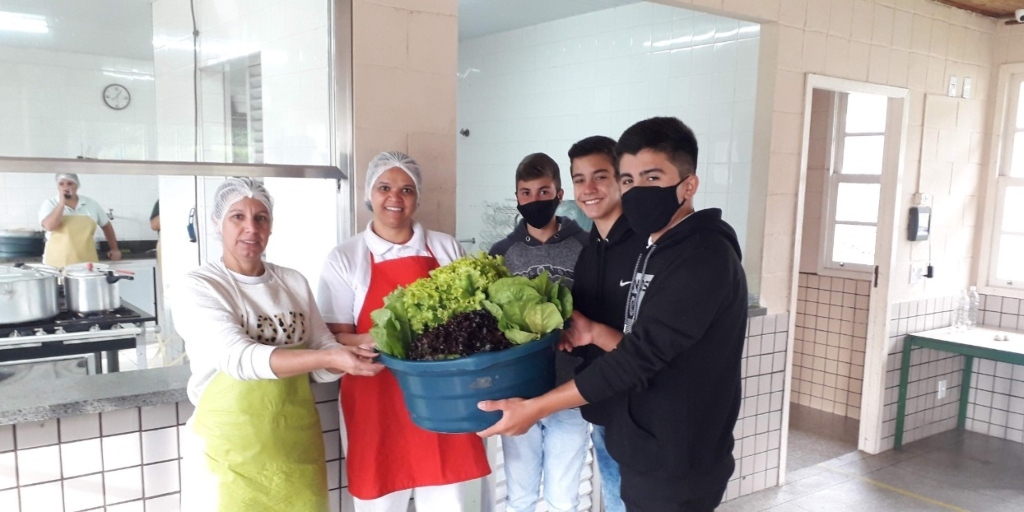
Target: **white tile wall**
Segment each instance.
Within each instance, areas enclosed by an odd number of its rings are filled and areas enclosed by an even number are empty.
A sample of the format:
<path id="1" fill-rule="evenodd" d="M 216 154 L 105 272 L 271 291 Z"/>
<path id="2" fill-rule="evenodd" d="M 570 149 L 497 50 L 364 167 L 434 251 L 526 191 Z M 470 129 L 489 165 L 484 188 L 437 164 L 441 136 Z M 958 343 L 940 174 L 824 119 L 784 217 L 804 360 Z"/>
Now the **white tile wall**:
<path id="1" fill-rule="evenodd" d="M 573 142 L 596 133 L 616 138 L 634 122 L 657 115 L 677 116 L 695 130 L 700 147 L 698 168 L 701 184 L 695 207 L 723 207 L 725 219 L 736 228 L 740 240 L 745 240 L 752 154 L 754 109 L 760 25 L 647 2 L 638 3 L 459 42 L 458 129 L 470 129 L 470 136 L 458 138 L 458 232 L 461 237 L 477 237 L 481 249 L 494 242 L 484 234 L 483 215 L 491 209 L 487 204 L 508 202 L 514 189 L 514 169 L 526 154 L 545 151 L 560 164 L 566 197 L 573 197 L 566 153 Z"/>
<path id="2" fill-rule="evenodd" d="M 911 367 L 909 377 L 903 442 L 907 443 L 955 428 L 964 357 L 944 352 L 916 347 L 911 356 Z M 910 333 L 951 326 L 953 303 L 952 296 L 890 304 L 891 318 L 889 325 L 889 337 L 883 415 L 883 431 L 882 450 L 890 449 L 894 446 L 895 424 L 903 345 L 906 335 Z M 939 401 L 936 391 L 940 380 L 946 380 L 947 396 Z"/>
<path id="3" fill-rule="evenodd" d="M 155 158 L 155 92 L 152 60 L 140 60 L 76 53 L 66 53 L 26 48 L 0 47 L 0 75 L 19 78 L 6 81 L 0 91 L 0 108 L 4 113 L 4 122 L 0 124 L 0 155 L 7 156 L 73 158 L 81 156 L 92 158 L 143 160 Z M 128 108 L 118 111 L 107 108 L 101 97 L 104 88 L 111 83 L 120 83 L 129 89 L 132 101 Z"/>
<path id="4" fill-rule="evenodd" d="M 726 500 L 753 493 L 778 484 L 780 456 L 781 433 L 789 318 L 789 314 L 777 314 L 749 319 L 742 370 L 743 382 L 743 399 L 738 420 L 733 432 L 736 443 L 733 452 L 736 462 L 736 469 L 727 487 Z"/>
<path id="5" fill-rule="evenodd" d="M 970 394 L 965 429 L 1005 439 L 1024 443 L 1024 366 L 979 359 L 975 359 L 972 370 Z M 982 295 L 979 323 L 985 327 L 1020 331 L 1024 330 L 1024 310 L 1020 299 L 990 295 Z"/>
<path id="6" fill-rule="evenodd" d="M 794 350 L 792 400 L 797 403 L 833 413 L 859 419 L 864 366 L 870 286 L 870 282 L 850 279 L 835 278 L 801 273 L 798 282 L 798 304 Z"/>
<path id="7" fill-rule="evenodd" d="M 178 428 L 186 422 L 194 410 L 189 402 L 134 408 L 21 425 L 0 427 L 0 512 L 67 512 L 105 507 L 108 512 L 178 512 L 180 481 Z M 334 496 L 333 510 L 340 511 L 343 461 L 338 426 L 338 388 L 336 384 L 314 384 L 313 389 L 322 418 L 329 476 L 329 486 Z M 60 444 L 54 436 L 46 434 L 47 445 L 28 448 L 22 448 L 20 433 L 52 429 L 53 433 L 60 432 Z M 31 439 L 40 439 L 39 435 L 28 434 Z M 20 440 L 16 451 L 14 437 Z"/>

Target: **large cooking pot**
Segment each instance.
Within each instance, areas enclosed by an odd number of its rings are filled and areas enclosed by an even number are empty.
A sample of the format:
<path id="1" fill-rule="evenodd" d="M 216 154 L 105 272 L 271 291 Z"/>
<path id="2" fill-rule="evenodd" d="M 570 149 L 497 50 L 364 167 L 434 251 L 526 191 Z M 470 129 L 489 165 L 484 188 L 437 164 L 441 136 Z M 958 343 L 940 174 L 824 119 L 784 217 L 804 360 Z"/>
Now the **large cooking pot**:
<path id="1" fill-rule="evenodd" d="M 47 319 L 57 316 L 59 312 L 58 291 L 58 279 L 56 274 L 33 269 L 2 266 L 0 270 L 0 324 L 14 324 Z"/>
<path id="2" fill-rule="evenodd" d="M 38 231 L 23 229 L 0 229 L 0 258 L 25 258 L 40 257 L 43 255 L 45 247 L 45 233 L 42 231 Z"/>
<path id="3" fill-rule="evenodd" d="M 63 278 L 66 303 L 69 311 L 80 313 L 95 313 L 114 310 L 121 307 L 121 301 L 119 287 L 119 281 L 123 279 L 133 280 L 133 276 L 112 271 L 80 270 L 67 271 Z"/>

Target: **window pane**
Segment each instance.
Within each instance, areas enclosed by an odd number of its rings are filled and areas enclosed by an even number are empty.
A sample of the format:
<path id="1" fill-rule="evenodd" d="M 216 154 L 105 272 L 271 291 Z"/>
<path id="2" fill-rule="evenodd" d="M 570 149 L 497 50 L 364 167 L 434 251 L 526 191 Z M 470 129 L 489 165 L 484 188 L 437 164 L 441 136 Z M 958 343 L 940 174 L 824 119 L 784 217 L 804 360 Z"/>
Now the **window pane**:
<path id="1" fill-rule="evenodd" d="M 1024 254 L 1024 235 L 1013 235 L 1001 234 L 998 259 L 997 278 L 1001 280 L 1024 281 L 1024 264 L 1022 264 L 1021 254 Z"/>
<path id="2" fill-rule="evenodd" d="M 1003 208 L 1003 216 L 1001 230 L 1003 233 L 1010 232 L 1020 234 L 1024 234 L 1024 187 L 1018 186 L 1006 187 Z M 1021 261 L 1024 262 L 1024 254 L 1022 254 Z"/>
<path id="3" fill-rule="evenodd" d="M 843 160 L 841 170 L 842 174 L 859 174 L 880 175 L 882 170 L 884 136 L 879 134 L 874 136 L 847 136 L 844 140 Z"/>
<path id="4" fill-rule="evenodd" d="M 1009 175 L 1016 177 L 1024 177 L 1024 132 L 1017 132 L 1014 136 L 1013 148 L 1011 158 L 1010 156 L 1011 164 Z"/>
<path id="5" fill-rule="evenodd" d="M 839 183 L 838 189 L 835 221 L 840 222 L 863 222 L 876 223 L 878 218 L 878 210 L 880 190 L 880 184 Z"/>
<path id="6" fill-rule="evenodd" d="M 887 97 L 872 94 L 850 93 L 848 97 L 847 107 L 846 128 L 846 133 L 877 133 L 885 131 L 887 101 Z"/>
<path id="7" fill-rule="evenodd" d="M 1024 82 L 1022 82 L 1019 89 L 1018 94 L 1018 103 L 1016 121 L 1016 128 L 1020 129 L 1024 129 Z"/>
<path id="8" fill-rule="evenodd" d="M 840 224 L 836 224 L 833 243 L 833 261 L 837 262 L 874 265 L 874 257 L 876 233 L 876 227 Z"/>

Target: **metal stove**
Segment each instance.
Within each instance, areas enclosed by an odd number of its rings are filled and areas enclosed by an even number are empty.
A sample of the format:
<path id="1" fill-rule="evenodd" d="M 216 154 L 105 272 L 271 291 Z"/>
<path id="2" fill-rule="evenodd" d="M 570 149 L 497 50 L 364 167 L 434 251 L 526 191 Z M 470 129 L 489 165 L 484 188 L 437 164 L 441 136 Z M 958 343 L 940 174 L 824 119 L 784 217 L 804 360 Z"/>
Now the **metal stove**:
<path id="1" fill-rule="evenodd" d="M 85 354 L 95 354 L 96 373 L 102 373 L 101 353 L 106 355 L 108 371 L 114 372 L 119 371 L 118 350 L 136 348 L 139 368 L 146 368 L 145 336 L 158 331 L 154 324 L 157 318 L 122 300 L 122 307 L 112 311 L 93 314 L 82 314 L 70 312 L 63 308 L 60 314 L 52 319 L 16 324 L 0 325 L 0 363 Z"/>

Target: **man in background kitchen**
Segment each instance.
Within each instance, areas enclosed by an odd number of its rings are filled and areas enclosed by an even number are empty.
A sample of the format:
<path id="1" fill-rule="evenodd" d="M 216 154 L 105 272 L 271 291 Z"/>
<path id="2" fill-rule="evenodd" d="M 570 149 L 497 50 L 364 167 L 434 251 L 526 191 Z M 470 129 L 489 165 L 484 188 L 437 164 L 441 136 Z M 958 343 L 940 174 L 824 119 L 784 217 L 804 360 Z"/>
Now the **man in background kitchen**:
<path id="1" fill-rule="evenodd" d="M 622 213 L 620 185 L 614 149 L 617 141 L 605 136 L 593 136 L 578 141 L 569 149 L 570 171 L 576 202 L 594 223 L 589 236 L 589 243 L 583 248 L 575 265 L 573 295 L 574 308 L 588 318 L 606 325 L 621 327 L 624 323 L 624 313 L 635 262 L 646 246 L 648 236 L 635 233 Z M 626 512 L 620 494 L 620 477 L 618 464 L 608 453 L 604 440 L 605 425 L 614 404 L 614 398 L 599 403 L 584 405 L 581 409 L 584 418 L 593 424 L 592 438 L 600 472 L 603 507 L 605 512 Z M 573 351 L 585 361 L 576 370 L 577 375 L 604 352 L 592 344 Z"/>
<path id="2" fill-rule="evenodd" d="M 100 261 L 93 238 L 97 225 L 102 229 L 110 248 L 106 256 L 115 261 L 121 258 L 114 229 L 102 207 L 94 199 L 77 195 L 80 182 L 78 174 L 64 173 L 55 175 L 58 194 L 42 203 L 39 212 L 40 224 L 47 232 L 43 263 L 55 267 L 63 267 L 78 263 Z"/>
<path id="3" fill-rule="evenodd" d="M 574 282 L 573 269 L 580 251 L 587 241 L 587 235 L 575 221 L 554 215 L 563 196 L 558 165 L 549 155 L 535 152 L 523 158 L 516 171 L 515 178 L 518 209 L 523 218 L 511 234 L 491 248 L 490 254 L 503 256 L 511 274 L 533 278 L 547 270 L 551 278 L 571 288 Z M 523 436 L 502 438 L 507 491 L 507 511 L 512 512 L 531 512 L 535 509 L 543 479 L 544 498 L 551 512 L 576 512 L 579 501 L 579 483 L 587 448 L 588 425 L 577 408 L 570 408 L 543 419 Z M 556 354 L 556 379 L 559 384 L 570 380 L 579 359 L 561 351 Z"/>
<path id="4" fill-rule="evenodd" d="M 539 398 L 480 402 L 482 411 L 503 410 L 502 420 L 479 435 L 520 435 L 542 418 L 560 410 L 613 399 L 606 433 L 608 450 L 620 465 L 622 498 L 630 512 L 681 512 L 714 510 L 720 503 L 735 466 L 733 431 L 741 403 L 741 359 L 747 320 L 747 288 L 736 235 L 717 209 L 694 210 L 692 201 L 700 183 L 695 173 L 698 149 L 692 130 L 676 118 L 660 117 L 637 122 L 623 133 L 615 147 L 620 171 L 630 173 L 637 182 L 622 198 L 623 213 L 634 231 L 650 235 L 648 248 L 638 257 L 628 297 L 624 330 L 598 323 L 575 311 L 567 336 L 575 347 L 595 345 L 606 351 L 574 379 Z"/>

